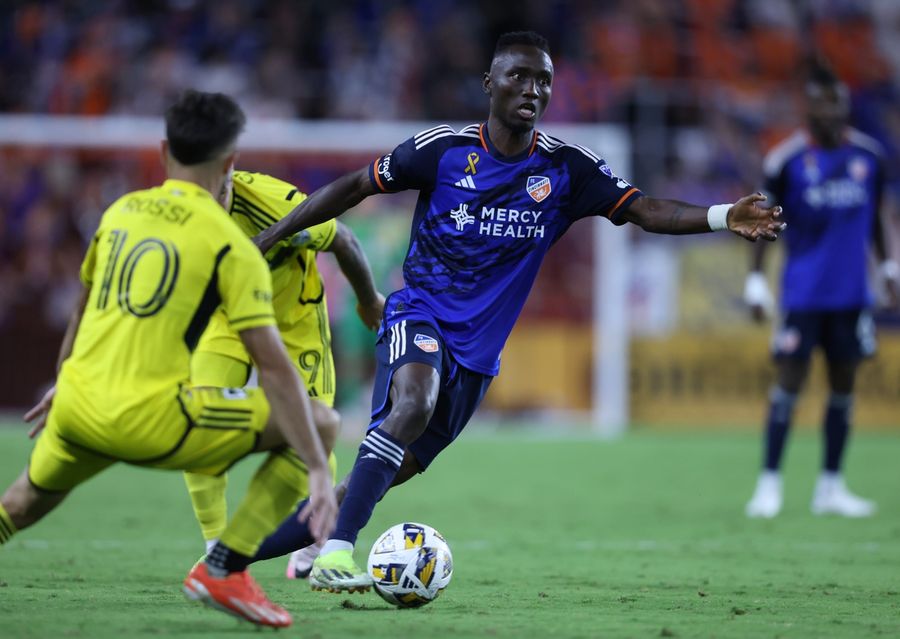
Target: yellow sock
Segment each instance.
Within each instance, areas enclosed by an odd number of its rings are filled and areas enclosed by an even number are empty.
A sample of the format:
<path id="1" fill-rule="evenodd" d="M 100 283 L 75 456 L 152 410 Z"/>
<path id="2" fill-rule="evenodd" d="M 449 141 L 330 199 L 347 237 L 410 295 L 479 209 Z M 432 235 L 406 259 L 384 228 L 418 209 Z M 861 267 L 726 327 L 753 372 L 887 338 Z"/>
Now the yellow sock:
<path id="1" fill-rule="evenodd" d="M 203 536 L 206 541 L 220 538 L 227 525 L 227 504 L 226 497 L 227 475 L 212 476 L 195 473 L 185 472 L 184 477 L 191 500 L 195 515 L 200 526 Z"/>
<path id="2" fill-rule="evenodd" d="M 296 463 L 299 464 L 302 469 L 303 473 L 301 481 L 299 483 L 300 490 L 298 502 L 309 496 L 308 474 L 308 470 L 304 462 L 295 456 L 294 458 Z M 328 463 L 332 478 L 332 482 L 336 484 L 337 468 L 337 462 L 335 454 L 331 452 L 328 459 Z"/>
<path id="3" fill-rule="evenodd" d="M 301 486 L 308 490 L 308 472 L 306 467 L 292 451 L 284 450 L 270 453 L 254 476 L 244 498 L 220 538 L 222 544 L 238 553 L 251 557 L 255 555 L 260 544 L 293 510 L 299 499 Z"/>
<path id="4" fill-rule="evenodd" d="M 17 528 L 4 507 L 0 503 L 0 545 L 3 545 L 9 541 L 17 531 Z"/>

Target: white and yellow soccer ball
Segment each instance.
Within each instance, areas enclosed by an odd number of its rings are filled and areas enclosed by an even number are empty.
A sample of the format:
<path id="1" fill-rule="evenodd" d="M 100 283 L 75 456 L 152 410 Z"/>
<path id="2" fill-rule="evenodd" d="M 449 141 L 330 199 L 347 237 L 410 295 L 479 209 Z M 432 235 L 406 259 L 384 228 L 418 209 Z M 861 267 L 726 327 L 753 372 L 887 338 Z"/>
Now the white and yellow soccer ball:
<path id="1" fill-rule="evenodd" d="M 439 596 L 451 580 L 453 568 L 451 551 L 443 536 L 429 525 L 411 522 L 394 525 L 381 535 L 373 546 L 368 558 L 367 569 L 374 582 L 375 591 L 385 600 L 399 607 L 419 607 L 429 603 Z"/>

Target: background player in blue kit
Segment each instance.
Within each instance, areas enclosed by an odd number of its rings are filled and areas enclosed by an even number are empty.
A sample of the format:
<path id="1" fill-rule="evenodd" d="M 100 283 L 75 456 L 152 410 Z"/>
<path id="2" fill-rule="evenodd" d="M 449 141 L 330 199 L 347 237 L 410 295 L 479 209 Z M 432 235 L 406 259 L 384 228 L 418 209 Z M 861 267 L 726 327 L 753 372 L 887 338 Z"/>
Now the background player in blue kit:
<path id="1" fill-rule="evenodd" d="M 782 323 L 774 336 L 773 349 L 777 364 L 777 380 L 771 391 L 765 438 L 763 469 L 745 513 L 751 517 L 773 518 L 782 508 L 782 484 L 779 469 L 796 399 L 807 376 L 812 350 L 821 345 L 826 358 L 831 393 L 825 410 L 823 467 L 810 505 L 813 513 L 861 517 L 873 514 L 876 505 L 849 492 L 841 476 L 841 463 L 848 437 L 855 374 L 860 360 L 875 352 L 874 324 L 868 310 L 873 301 L 867 278 L 867 252 L 871 243 L 877 251 L 891 304 L 897 304 L 899 267 L 890 258 L 879 212 L 884 178 L 880 147 L 875 141 L 847 126 L 849 99 L 847 88 L 823 66 L 814 66 L 806 87 L 808 130 L 797 132 L 772 150 L 765 160 L 766 189 L 784 209 L 789 226 L 785 234 L 787 257 L 782 280 Z M 762 270 L 763 245 L 755 249 L 753 267 L 746 284 L 745 298 L 760 321 L 771 300 Z"/>
<path id="2" fill-rule="evenodd" d="M 443 125 L 419 133 L 373 163 L 318 190 L 288 216 L 259 235 L 255 241 L 264 251 L 280 238 L 344 212 L 372 194 L 414 189 L 419 191 L 404 268 L 405 287 L 388 297 L 376 351 L 378 361 L 370 427 L 347 483 L 342 486 L 343 501 L 336 530 L 313 564 L 310 580 L 313 587 L 339 591 L 368 589 L 372 580 L 352 560 L 353 543 L 387 489 L 426 469 L 433 459 L 458 436 L 474 412 L 499 368 L 499 354 L 522 308 L 546 251 L 577 219 L 601 214 L 617 225 L 632 222 L 649 231 L 672 234 L 699 233 L 727 228 L 749 239 L 775 239 L 782 226 L 778 209 L 763 210 L 757 204 L 765 198 L 757 193 L 727 205 L 703 207 L 648 197 L 613 172 L 602 159 L 586 148 L 566 143 L 534 129 L 549 102 L 554 71 L 545 39 L 531 31 L 501 35 L 482 85 L 491 102 L 487 123 L 469 125 L 458 132 Z M 312 542 L 303 525 L 292 518 L 264 543 L 256 559 L 277 556 Z"/>

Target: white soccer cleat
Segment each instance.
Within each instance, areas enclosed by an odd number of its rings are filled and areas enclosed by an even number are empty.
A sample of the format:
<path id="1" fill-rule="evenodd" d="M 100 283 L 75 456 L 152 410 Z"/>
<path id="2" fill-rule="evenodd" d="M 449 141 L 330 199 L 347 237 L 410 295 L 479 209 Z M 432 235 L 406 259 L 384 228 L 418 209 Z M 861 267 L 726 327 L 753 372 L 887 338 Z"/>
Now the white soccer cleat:
<path id="1" fill-rule="evenodd" d="M 771 519 L 780 513 L 783 503 L 783 492 L 780 474 L 772 471 L 764 471 L 759 477 L 752 497 L 745 507 L 746 517 Z"/>
<path id="2" fill-rule="evenodd" d="M 291 553 L 286 570 L 286 578 L 291 579 L 305 579 L 309 576 L 314 561 L 318 555 L 321 549 L 320 544 L 313 544 Z"/>
<path id="3" fill-rule="evenodd" d="M 874 515 L 877 509 L 875 502 L 860 497 L 849 491 L 841 475 L 834 473 L 823 473 L 817 482 L 811 506 L 812 513 L 816 515 L 826 515 L 831 514 L 851 518 L 862 518 Z"/>

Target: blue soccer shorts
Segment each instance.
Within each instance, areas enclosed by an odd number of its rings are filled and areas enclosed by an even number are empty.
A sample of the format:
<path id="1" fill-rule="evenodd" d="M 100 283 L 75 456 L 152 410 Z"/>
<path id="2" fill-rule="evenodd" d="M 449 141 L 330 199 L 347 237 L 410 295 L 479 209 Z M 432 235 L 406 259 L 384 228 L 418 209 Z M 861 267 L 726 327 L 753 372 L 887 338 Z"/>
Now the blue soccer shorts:
<path id="1" fill-rule="evenodd" d="M 867 309 L 850 309 L 829 311 L 788 311 L 773 338 L 772 351 L 776 359 L 809 359 L 815 346 L 821 346 L 829 362 L 853 362 L 874 355 L 877 346 L 873 318 Z"/>
<path id="2" fill-rule="evenodd" d="M 474 413 L 494 377 L 472 371 L 458 364 L 446 347 L 438 330 L 427 322 L 415 320 L 400 320 L 386 326 L 376 345 L 377 366 L 373 391 L 370 430 L 379 426 L 391 411 L 390 390 L 393 373 L 407 363 L 421 363 L 433 367 L 440 375 L 440 388 L 434 412 L 423 434 L 407 448 L 424 470 L 462 431 Z"/>

